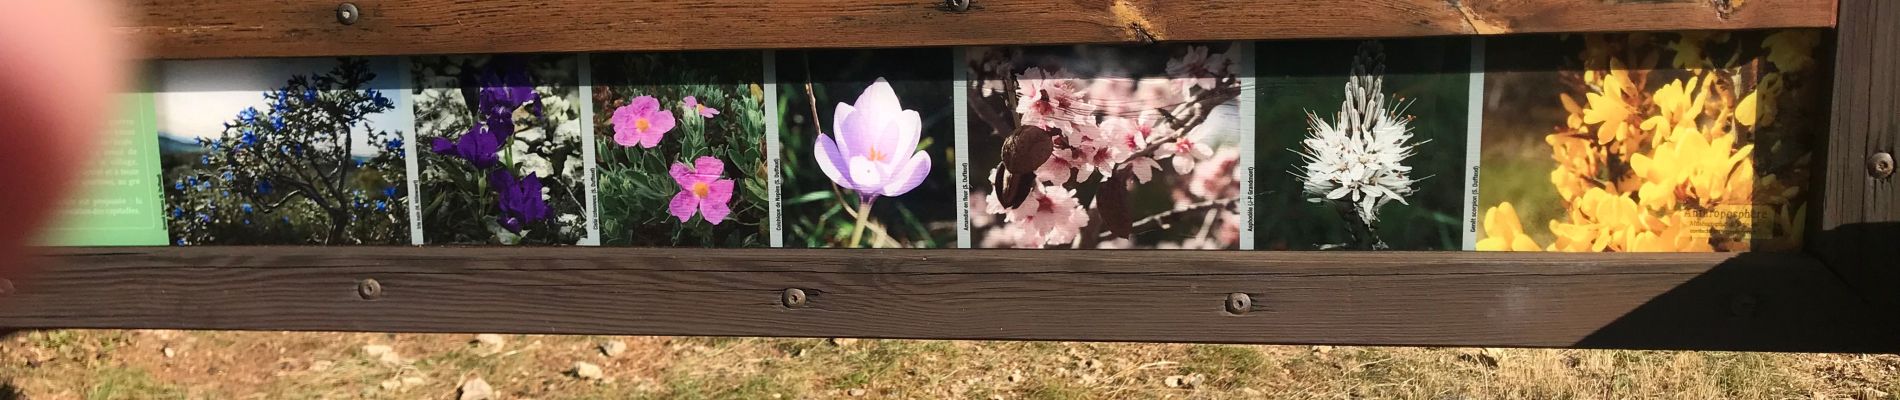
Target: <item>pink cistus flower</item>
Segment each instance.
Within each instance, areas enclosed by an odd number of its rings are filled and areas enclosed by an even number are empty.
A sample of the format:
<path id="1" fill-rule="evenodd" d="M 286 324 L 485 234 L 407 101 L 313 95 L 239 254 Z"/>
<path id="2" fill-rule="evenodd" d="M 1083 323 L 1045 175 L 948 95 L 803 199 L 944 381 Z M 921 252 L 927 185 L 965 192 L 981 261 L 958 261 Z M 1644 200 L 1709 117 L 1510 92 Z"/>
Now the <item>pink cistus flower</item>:
<path id="1" fill-rule="evenodd" d="M 716 158 L 703 156 L 696 159 L 693 167 L 677 162 L 673 163 L 669 172 L 681 189 L 673 198 L 669 206 L 669 213 L 684 222 L 688 221 L 696 212 L 704 217 L 706 221 L 714 225 L 720 224 L 731 212 L 728 204 L 732 197 L 734 188 L 734 180 L 722 178 L 724 163 Z"/>
<path id="2" fill-rule="evenodd" d="M 916 111 L 903 109 L 896 94 L 888 82 L 880 77 L 859 96 L 854 104 L 839 103 L 836 108 L 833 128 L 836 139 L 820 133 L 814 149 L 815 157 L 823 173 L 835 184 L 856 191 L 862 200 L 868 202 L 877 196 L 894 197 L 905 194 L 919 185 L 931 169 L 931 158 L 923 151 L 917 149 L 922 130 L 920 114 Z"/>
<path id="3" fill-rule="evenodd" d="M 691 113 L 696 114 L 702 118 L 711 118 L 721 113 L 719 110 L 708 106 L 698 101 L 695 96 L 688 96 L 683 99 L 683 106 Z"/>
<path id="4" fill-rule="evenodd" d="M 671 111 L 662 109 L 658 100 L 650 96 L 640 96 L 633 99 L 630 103 L 615 110 L 610 121 L 615 132 L 614 141 L 624 147 L 633 147 L 652 148 L 658 145 L 664 134 L 675 127 L 676 121 Z"/>

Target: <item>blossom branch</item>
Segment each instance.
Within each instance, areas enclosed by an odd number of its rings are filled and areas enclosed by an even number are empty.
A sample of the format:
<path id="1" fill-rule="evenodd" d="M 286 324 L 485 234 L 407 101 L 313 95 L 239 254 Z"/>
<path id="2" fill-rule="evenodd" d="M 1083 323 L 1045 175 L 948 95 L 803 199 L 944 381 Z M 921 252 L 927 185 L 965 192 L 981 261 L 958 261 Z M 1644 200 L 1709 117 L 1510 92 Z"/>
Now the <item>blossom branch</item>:
<path id="1" fill-rule="evenodd" d="M 1171 227 L 1166 220 L 1175 216 L 1197 212 L 1228 208 L 1233 206 L 1237 201 L 1239 197 L 1209 200 L 1178 207 L 1149 216 L 1135 222 L 1133 226 L 1135 232 L 1145 232 L 1155 230 L 1167 229 Z M 1114 238 L 1108 231 L 1097 234 L 1098 239 L 1103 240 Z"/>

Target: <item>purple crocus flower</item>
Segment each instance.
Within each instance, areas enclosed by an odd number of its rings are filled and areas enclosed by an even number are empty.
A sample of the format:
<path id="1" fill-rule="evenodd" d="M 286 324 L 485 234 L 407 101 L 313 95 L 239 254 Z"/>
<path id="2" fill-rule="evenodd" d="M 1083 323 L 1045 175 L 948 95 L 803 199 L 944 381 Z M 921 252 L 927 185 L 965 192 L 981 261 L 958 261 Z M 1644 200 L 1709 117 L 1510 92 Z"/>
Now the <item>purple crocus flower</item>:
<path id="1" fill-rule="evenodd" d="M 551 209 L 542 196 L 542 184 L 539 177 L 534 172 L 517 181 L 507 169 L 496 169 L 489 173 L 488 178 L 498 195 L 501 214 L 497 222 L 504 228 L 513 233 L 519 233 L 528 224 L 546 220 L 551 215 Z"/>
<path id="2" fill-rule="evenodd" d="M 856 191 L 867 202 L 877 196 L 894 197 L 904 194 L 918 186 L 932 169 L 929 154 L 917 149 L 921 134 L 921 120 L 918 111 L 903 109 L 896 94 L 888 82 L 880 77 L 861 94 L 854 104 L 839 103 L 836 108 L 833 131 L 837 138 L 820 134 L 813 150 L 822 172 L 837 185 Z"/>

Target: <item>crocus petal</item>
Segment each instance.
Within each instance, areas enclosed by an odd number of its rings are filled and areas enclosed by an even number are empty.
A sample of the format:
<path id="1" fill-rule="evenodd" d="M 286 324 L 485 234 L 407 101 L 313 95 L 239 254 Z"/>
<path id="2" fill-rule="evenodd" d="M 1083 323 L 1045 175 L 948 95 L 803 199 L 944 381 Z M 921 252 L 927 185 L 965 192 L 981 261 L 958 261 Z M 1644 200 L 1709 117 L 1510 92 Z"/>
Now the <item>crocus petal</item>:
<path id="1" fill-rule="evenodd" d="M 932 165 L 928 154 L 918 150 L 910 156 L 908 160 L 892 172 L 892 176 L 882 189 L 881 195 L 888 197 L 894 197 L 902 195 L 915 188 L 927 177 Z"/>
<path id="2" fill-rule="evenodd" d="M 895 114 L 902 110 L 899 99 L 892 87 L 884 78 L 878 78 L 873 84 L 866 88 L 854 103 L 854 107 L 864 111 L 886 114 Z"/>
<path id="3" fill-rule="evenodd" d="M 683 163 L 676 162 L 671 165 L 669 170 L 669 174 L 682 189 L 688 192 L 693 184 L 701 181 L 692 169 Z"/>
<path id="4" fill-rule="evenodd" d="M 849 177 L 845 173 L 849 167 L 845 157 L 835 142 L 828 135 L 819 135 L 817 143 L 814 150 L 814 154 L 821 170 L 831 181 L 840 186 L 851 187 Z"/>
<path id="5" fill-rule="evenodd" d="M 695 166 L 693 172 L 700 177 L 699 181 L 711 181 L 723 176 L 724 163 L 717 158 L 708 156 L 702 156 L 695 159 Z"/>
<path id="6" fill-rule="evenodd" d="M 852 182 L 851 188 L 862 193 L 874 193 L 882 187 L 885 180 L 884 174 L 878 168 L 876 163 L 861 156 L 854 156 L 849 159 L 849 171 Z"/>
<path id="7" fill-rule="evenodd" d="M 835 135 L 840 135 L 843 130 L 844 123 L 850 116 L 855 113 L 855 108 L 849 104 L 839 103 L 834 113 L 832 132 Z M 851 149 L 843 143 L 837 143 L 836 147 L 840 150 L 839 154 L 845 154 L 841 151 L 847 151 Z"/>
<path id="8" fill-rule="evenodd" d="M 699 199 L 695 198 L 690 191 L 682 191 L 673 197 L 669 205 L 669 213 L 678 218 L 682 222 L 687 222 L 696 211 L 700 204 Z"/>
<path id="9" fill-rule="evenodd" d="M 895 145 L 887 151 L 894 156 L 911 152 L 917 150 L 921 135 L 921 116 L 916 110 L 905 110 L 896 116 L 892 130 L 889 134 L 895 136 Z M 891 164 L 896 165 L 903 161 L 903 157 L 892 157 Z"/>

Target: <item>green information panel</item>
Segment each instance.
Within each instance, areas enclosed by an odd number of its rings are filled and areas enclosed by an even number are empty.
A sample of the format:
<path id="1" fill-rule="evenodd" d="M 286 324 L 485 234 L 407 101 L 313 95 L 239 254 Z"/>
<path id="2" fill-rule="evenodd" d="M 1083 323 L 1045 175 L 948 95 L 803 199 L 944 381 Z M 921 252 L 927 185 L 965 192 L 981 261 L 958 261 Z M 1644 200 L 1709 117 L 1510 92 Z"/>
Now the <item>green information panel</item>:
<path id="1" fill-rule="evenodd" d="M 81 188 L 65 207 L 46 238 L 48 244 L 70 246 L 143 246 L 167 244 L 167 235 L 162 212 L 163 205 L 156 180 L 160 173 L 159 166 L 157 137 L 153 134 L 155 117 L 150 93 L 126 94 L 120 117 L 111 122 L 94 159 L 94 166 L 83 176 Z"/>

